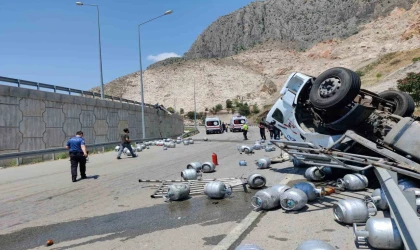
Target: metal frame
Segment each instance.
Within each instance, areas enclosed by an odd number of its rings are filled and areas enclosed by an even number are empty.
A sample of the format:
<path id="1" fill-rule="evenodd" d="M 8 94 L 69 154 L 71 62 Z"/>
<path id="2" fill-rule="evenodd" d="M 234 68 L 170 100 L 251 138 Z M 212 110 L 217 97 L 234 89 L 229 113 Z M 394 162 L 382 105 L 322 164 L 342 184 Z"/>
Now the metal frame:
<path id="1" fill-rule="evenodd" d="M 48 89 L 53 90 L 54 93 L 57 93 L 57 90 L 65 92 L 69 95 L 74 94 L 78 94 L 83 97 L 88 97 L 90 96 L 94 98 L 96 97 L 100 97 L 101 95 L 100 93 L 80 90 L 59 86 L 41 83 L 30 81 L 0 76 L 0 83 L 3 82 L 11 83 L 13 84 L 17 84 L 17 87 L 28 86 L 35 87 L 38 89 L 36 90 Z M 118 101 L 131 104 L 137 105 L 141 105 L 141 102 L 134 101 L 118 97 L 111 96 L 107 95 L 104 95 L 104 100 L 109 99 L 107 100 L 114 101 Z M 152 108 L 156 107 L 154 105 L 145 103 L 145 106 Z"/>
<path id="2" fill-rule="evenodd" d="M 420 239 L 419 235 L 420 229 L 420 221 L 415 209 L 415 196 L 414 192 L 402 192 L 398 186 L 397 181 L 390 176 L 395 172 L 420 179 L 420 169 L 418 164 L 385 148 L 377 148 L 375 143 L 371 142 L 351 131 L 347 131 L 335 144 L 328 148 L 322 148 L 311 143 L 281 140 L 270 140 L 273 144 L 306 164 L 318 166 L 324 166 L 347 169 L 358 171 L 374 168 L 374 171 L 387 198 L 391 213 L 391 217 L 396 223 L 400 234 L 404 243 L 405 249 L 420 249 Z M 363 155 L 353 154 L 331 150 L 334 146 L 341 143 L 346 137 L 374 151 L 387 157 L 388 158 L 381 158 Z M 343 162 L 356 162 L 358 166 L 351 165 Z M 397 162 L 392 162 L 388 160 L 394 160 Z"/>

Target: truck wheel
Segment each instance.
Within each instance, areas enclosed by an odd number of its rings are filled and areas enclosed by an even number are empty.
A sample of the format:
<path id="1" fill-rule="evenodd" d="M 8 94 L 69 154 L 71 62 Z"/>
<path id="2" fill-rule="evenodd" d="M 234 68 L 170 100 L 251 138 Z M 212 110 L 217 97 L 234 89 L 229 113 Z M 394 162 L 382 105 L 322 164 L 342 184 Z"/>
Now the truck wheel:
<path id="1" fill-rule="evenodd" d="M 329 69 L 321 74 L 314 82 L 311 89 L 309 97 L 310 101 L 316 108 L 325 109 L 334 109 L 341 108 L 352 102 L 358 94 L 360 90 L 361 84 L 360 77 L 354 72 L 350 70 L 345 68 L 338 67 Z"/>
<path id="2" fill-rule="evenodd" d="M 408 93 L 402 92 L 395 90 L 389 90 L 379 93 L 379 96 L 386 100 L 394 102 L 396 105 L 394 110 L 392 110 L 392 113 L 396 115 L 404 117 L 408 117 L 412 115 L 414 111 L 415 107 L 415 104 L 413 99 Z"/>

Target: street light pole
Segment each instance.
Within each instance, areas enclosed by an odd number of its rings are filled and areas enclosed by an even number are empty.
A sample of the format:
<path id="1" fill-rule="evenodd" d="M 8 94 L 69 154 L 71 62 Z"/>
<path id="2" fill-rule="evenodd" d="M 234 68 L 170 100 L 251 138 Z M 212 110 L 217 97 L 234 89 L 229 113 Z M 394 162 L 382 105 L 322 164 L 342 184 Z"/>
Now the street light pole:
<path id="1" fill-rule="evenodd" d="M 101 47 L 101 43 L 100 24 L 100 16 L 99 7 L 98 5 L 90 4 L 85 4 L 81 2 L 76 2 L 76 4 L 80 6 L 84 5 L 89 6 L 93 6 L 97 8 L 97 15 L 98 27 L 99 45 L 99 58 L 100 70 L 101 88 L 101 99 L 104 99 L 104 88 L 103 79 L 102 62 Z"/>
<path id="2" fill-rule="evenodd" d="M 195 78 L 194 81 L 194 118 L 195 130 L 197 130 L 197 126 L 196 115 L 196 98 L 195 83 Z"/>
<path id="3" fill-rule="evenodd" d="M 146 138 L 145 127 L 144 105 L 144 96 L 143 85 L 142 68 L 141 49 L 141 44 L 140 40 L 141 36 L 140 35 L 140 26 L 154 20 L 163 16 L 171 14 L 174 11 L 170 10 L 169 10 L 164 13 L 164 14 L 157 17 L 153 18 L 138 25 L 138 35 L 139 43 L 138 41 L 139 47 L 139 57 L 140 73 L 139 71 L 140 77 L 140 81 L 141 97 L 141 101 L 142 121 L 142 138 L 144 139 Z"/>

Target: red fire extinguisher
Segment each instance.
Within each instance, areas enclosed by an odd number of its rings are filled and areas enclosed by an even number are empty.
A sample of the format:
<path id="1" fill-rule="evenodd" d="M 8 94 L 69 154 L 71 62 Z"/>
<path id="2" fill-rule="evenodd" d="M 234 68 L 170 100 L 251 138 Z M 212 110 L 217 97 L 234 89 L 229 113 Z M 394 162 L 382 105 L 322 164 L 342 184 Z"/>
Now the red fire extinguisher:
<path id="1" fill-rule="evenodd" d="M 218 165 L 217 154 L 213 153 L 212 156 L 212 162 L 217 166 Z"/>

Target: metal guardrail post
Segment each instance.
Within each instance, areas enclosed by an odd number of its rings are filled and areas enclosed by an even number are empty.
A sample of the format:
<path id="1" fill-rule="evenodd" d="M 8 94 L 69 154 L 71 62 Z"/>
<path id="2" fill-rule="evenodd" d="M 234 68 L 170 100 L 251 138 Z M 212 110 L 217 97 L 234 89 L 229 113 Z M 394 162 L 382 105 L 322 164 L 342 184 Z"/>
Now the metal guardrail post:
<path id="1" fill-rule="evenodd" d="M 40 90 L 40 86 L 38 82 L 37 83 L 37 90 Z"/>
<path id="2" fill-rule="evenodd" d="M 71 95 L 71 89 L 69 87 L 68 90 L 69 95 Z"/>
<path id="3" fill-rule="evenodd" d="M 405 249 L 420 249 L 420 239 L 419 235 L 420 229 L 420 221 L 417 215 L 403 193 L 400 189 L 387 170 L 379 168 L 375 168 L 375 173 L 388 200 L 388 202 L 392 216 L 396 223 L 400 234 L 402 238 L 404 243 Z"/>
<path id="4" fill-rule="evenodd" d="M 22 87 L 20 86 L 21 84 L 19 78 L 18 80 L 18 87 Z"/>
<path id="5" fill-rule="evenodd" d="M 57 89 L 55 85 L 54 86 L 54 93 L 58 92 L 57 91 Z"/>

